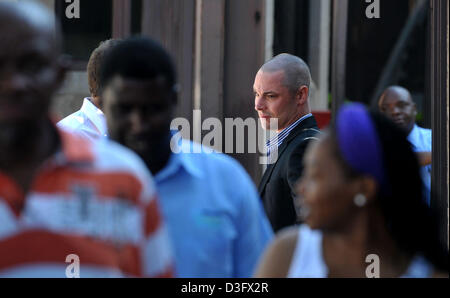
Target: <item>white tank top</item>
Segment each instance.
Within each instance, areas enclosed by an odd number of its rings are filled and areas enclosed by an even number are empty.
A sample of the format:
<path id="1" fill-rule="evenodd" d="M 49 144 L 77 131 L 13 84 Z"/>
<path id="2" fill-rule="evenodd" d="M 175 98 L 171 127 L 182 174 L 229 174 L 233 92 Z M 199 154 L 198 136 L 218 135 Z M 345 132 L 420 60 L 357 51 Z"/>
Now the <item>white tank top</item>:
<path id="1" fill-rule="evenodd" d="M 313 231 L 306 224 L 299 226 L 299 230 L 297 242 L 288 274 L 288 278 L 326 278 L 328 275 L 328 269 L 323 259 L 322 240 L 322 233 L 319 231 Z M 431 265 L 422 256 L 416 256 L 412 261 L 406 273 L 401 276 L 403 278 L 424 278 L 431 277 L 433 270 Z"/>

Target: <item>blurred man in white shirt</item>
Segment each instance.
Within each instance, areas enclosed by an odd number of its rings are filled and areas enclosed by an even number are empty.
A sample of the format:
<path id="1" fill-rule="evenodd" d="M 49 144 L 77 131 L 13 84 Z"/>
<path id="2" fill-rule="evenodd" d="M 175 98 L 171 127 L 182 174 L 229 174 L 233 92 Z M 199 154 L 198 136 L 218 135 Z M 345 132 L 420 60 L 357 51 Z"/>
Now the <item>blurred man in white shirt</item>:
<path id="1" fill-rule="evenodd" d="M 92 53 L 87 66 L 88 82 L 91 96 L 84 99 L 82 106 L 79 110 L 71 114 L 57 123 L 57 125 L 61 128 L 74 132 L 83 136 L 90 140 L 97 140 L 107 136 L 107 127 L 105 117 L 101 109 L 102 105 L 101 95 L 101 88 L 98 83 L 98 76 L 100 66 L 106 53 L 115 46 L 120 43 L 121 40 L 117 39 L 112 39 L 101 42 L 99 46 Z"/>

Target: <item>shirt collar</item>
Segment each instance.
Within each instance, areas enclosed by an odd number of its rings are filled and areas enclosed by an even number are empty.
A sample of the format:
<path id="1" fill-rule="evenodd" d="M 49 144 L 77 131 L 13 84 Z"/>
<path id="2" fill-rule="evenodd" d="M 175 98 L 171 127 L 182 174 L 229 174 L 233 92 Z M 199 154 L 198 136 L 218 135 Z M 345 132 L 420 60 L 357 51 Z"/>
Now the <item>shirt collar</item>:
<path id="1" fill-rule="evenodd" d="M 160 182 L 166 179 L 175 174 L 182 168 L 189 174 L 196 177 L 200 178 L 204 176 L 203 173 L 196 163 L 195 159 L 198 154 L 207 154 L 205 153 L 191 153 L 196 151 L 192 150 L 194 146 L 201 146 L 191 141 L 184 140 L 180 138 L 178 142 L 173 142 L 174 149 L 177 153 L 172 152 L 168 162 L 166 166 L 159 172 L 154 176 L 156 182 Z M 176 131 L 172 131 L 172 138 L 174 141 Z"/>
<path id="2" fill-rule="evenodd" d="M 82 111 L 95 126 L 102 136 L 106 136 L 107 134 L 107 127 L 104 113 L 99 109 L 92 103 L 91 98 L 87 97 L 88 98 L 84 98 L 83 104 L 80 110 Z"/>
<path id="3" fill-rule="evenodd" d="M 408 139 L 411 139 L 412 138 L 417 134 L 418 128 L 417 124 L 414 124 L 414 125 L 408 136 Z"/>
<path id="4" fill-rule="evenodd" d="M 417 145 L 416 143 L 418 138 L 417 133 L 418 135 L 418 127 L 415 123 L 413 127 L 413 128 L 409 134 L 407 138 L 407 139 L 411 144 L 413 148 L 414 151 L 417 150 Z"/>
<path id="5" fill-rule="evenodd" d="M 268 140 L 266 145 L 268 148 L 279 147 L 282 143 L 289 135 L 291 131 L 295 128 L 303 121 L 308 118 L 314 116 L 310 113 L 308 114 L 303 116 L 287 127 L 280 132 L 275 136 L 269 140 Z"/>

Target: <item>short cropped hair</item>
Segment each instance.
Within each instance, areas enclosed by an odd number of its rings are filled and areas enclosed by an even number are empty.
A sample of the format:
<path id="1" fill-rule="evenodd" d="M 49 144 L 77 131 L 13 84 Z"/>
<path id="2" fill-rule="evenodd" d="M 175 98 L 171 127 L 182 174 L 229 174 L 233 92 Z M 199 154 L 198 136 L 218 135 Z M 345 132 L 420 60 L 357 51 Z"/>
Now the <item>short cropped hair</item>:
<path id="1" fill-rule="evenodd" d="M 300 58 L 290 54 L 284 53 L 276 56 L 264 64 L 260 69 L 264 72 L 269 72 L 284 71 L 284 84 L 289 90 L 294 95 L 302 85 L 310 88 L 311 81 L 311 77 L 310 70 L 307 64 Z"/>
<path id="2" fill-rule="evenodd" d="M 107 52 L 119 44 L 123 40 L 117 39 L 110 39 L 100 43 L 99 45 L 91 54 L 87 67 L 88 82 L 90 94 L 95 97 L 100 95 L 102 89 L 99 83 L 100 68 L 104 58 Z"/>
<path id="3" fill-rule="evenodd" d="M 176 80 L 176 71 L 171 57 L 167 51 L 157 42 L 149 38 L 143 37 L 133 37 L 125 40 L 119 45 L 110 51 L 102 64 L 100 76 L 100 81 L 103 86 L 107 85 L 111 79 L 118 75 L 124 78 L 131 79 L 154 79 L 159 77 L 163 77 L 169 90 L 175 90 Z"/>

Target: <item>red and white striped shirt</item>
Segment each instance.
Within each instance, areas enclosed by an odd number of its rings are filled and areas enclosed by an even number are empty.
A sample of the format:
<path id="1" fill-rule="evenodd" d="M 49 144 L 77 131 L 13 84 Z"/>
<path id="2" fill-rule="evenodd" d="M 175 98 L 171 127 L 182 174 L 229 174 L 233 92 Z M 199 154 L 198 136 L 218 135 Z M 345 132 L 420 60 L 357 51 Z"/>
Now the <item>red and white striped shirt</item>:
<path id="1" fill-rule="evenodd" d="M 0 171 L 0 277 L 66 277 L 66 270 L 71 263 L 66 263 L 66 256 L 75 255 L 79 258 L 79 277 L 118 277 L 122 276 L 141 277 L 171 277 L 173 265 L 171 249 L 165 226 L 161 218 L 153 180 L 145 165 L 134 153 L 118 144 L 107 140 L 92 143 L 78 136 L 60 130 L 63 149 L 45 163 L 35 178 L 31 188 L 26 196 L 13 180 Z"/>

